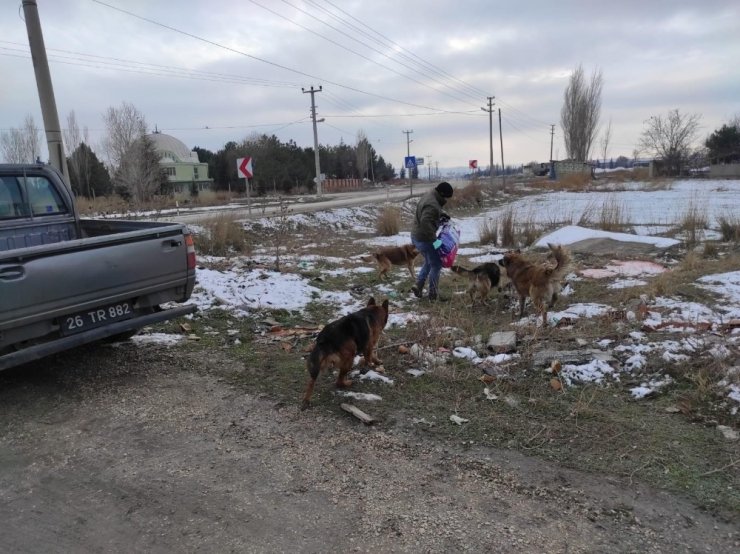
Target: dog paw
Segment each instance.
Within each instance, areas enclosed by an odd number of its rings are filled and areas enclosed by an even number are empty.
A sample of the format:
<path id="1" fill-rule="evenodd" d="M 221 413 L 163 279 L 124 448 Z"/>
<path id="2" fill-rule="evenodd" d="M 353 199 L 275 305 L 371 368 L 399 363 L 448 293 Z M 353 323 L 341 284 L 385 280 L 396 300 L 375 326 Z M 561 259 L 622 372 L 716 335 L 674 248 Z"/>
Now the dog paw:
<path id="1" fill-rule="evenodd" d="M 339 388 L 348 388 L 352 386 L 353 382 L 354 381 L 346 379 L 342 381 L 338 381 L 336 385 L 338 389 Z"/>

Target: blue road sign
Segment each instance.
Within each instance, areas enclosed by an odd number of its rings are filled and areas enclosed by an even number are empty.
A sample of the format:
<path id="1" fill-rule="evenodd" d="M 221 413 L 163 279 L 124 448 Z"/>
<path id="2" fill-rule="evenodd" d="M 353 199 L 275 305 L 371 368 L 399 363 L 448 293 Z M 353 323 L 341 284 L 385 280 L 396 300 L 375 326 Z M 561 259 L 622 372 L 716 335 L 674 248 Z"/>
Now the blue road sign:
<path id="1" fill-rule="evenodd" d="M 417 165 L 415 156 L 408 156 L 406 157 L 405 158 L 405 164 L 404 164 L 406 169 L 412 169 L 416 167 Z"/>

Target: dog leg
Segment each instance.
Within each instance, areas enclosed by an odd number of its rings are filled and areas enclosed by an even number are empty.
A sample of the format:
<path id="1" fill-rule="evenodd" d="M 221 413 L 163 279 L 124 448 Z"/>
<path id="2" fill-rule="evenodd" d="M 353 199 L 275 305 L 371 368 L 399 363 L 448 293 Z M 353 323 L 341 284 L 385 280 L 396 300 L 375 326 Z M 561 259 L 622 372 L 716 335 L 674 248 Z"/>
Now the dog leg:
<path id="1" fill-rule="evenodd" d="M 352 384 L 352 380 L 346 379 L 346 375 L 351 371 L 354 356 L 352 356 L 347 363 L 343 363 L 340 369 L 339 374 L 337 378 L 336 385 L 337 388 L 349 388 Z"/>
<path id="2" fill-rule="evenodd" d="M 409 262 L 407 265 L 408 270 L 412 281 L 415 281 L 416 277 L 414 271 L 414 269 L 413 262 Z"/>
<path id="3" fill-rule="evenodd" d="M 520 319 L 524 317 L 524 310 L 526 299 L 526 297 L 522 296 L 520 296 L 520 313 L 519 315 Z"/>
<path id="4" fill-rule="evenodd" d="M 310 378 L 307 384 L 306 390 L 304 394 L 303 401 L 301 406 L 301 410 L 307 409 L 310 405 L 310 401 L 316 380 L 315 378 Z"/>

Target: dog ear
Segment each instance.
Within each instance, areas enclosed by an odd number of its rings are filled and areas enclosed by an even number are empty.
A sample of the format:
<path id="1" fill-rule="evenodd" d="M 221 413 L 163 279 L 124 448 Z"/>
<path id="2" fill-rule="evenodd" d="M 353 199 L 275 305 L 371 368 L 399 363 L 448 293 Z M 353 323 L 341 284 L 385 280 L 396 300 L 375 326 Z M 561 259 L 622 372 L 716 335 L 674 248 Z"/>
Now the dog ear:
<path id="1" fill-rule="evenodd" d="M 374 306 L 376 305 L 376 301 L 375 301 L 374 297 L 371 297 L 368 302 L 367 304 L 368 308 L 370 306 Z"/>
<path id="2" fill-rule="evenodd" d="M 383 301 L 382 305 L 383 309 L 387 312 L 389 309 L 389 303 L 388 299 L 387 299 Z"/>

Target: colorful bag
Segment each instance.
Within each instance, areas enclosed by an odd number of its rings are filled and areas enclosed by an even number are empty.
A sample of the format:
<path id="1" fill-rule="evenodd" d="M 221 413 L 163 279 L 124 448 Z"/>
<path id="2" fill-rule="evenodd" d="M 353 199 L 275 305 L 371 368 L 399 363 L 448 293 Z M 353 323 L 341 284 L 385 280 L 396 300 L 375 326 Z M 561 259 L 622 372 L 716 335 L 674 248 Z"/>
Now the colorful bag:
<path id="1" fill-rule="evenodd" d="M 443 267 L 448 268 L 453 265 L 457 254 L 460 237 L 460 230 L 449 221 L 446 221 L 440 226 L 437 237 L 442 243 L 438 250 Z"/>

